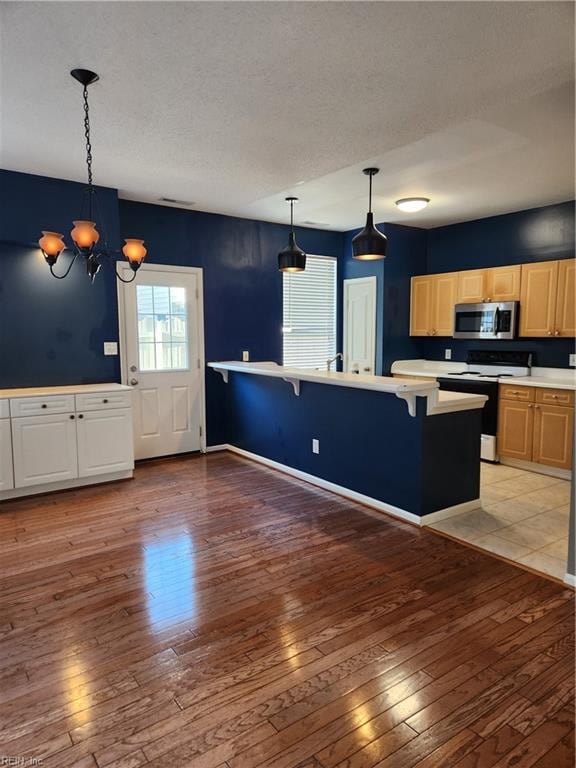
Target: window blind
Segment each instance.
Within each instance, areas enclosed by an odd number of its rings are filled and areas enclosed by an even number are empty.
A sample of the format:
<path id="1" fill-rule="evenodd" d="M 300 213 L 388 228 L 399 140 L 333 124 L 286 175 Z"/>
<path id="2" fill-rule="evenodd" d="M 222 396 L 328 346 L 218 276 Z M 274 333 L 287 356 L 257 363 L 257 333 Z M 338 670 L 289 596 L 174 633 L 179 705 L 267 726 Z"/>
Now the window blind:
<path id="1" fill-rule="evenodd" d="M 283 273 L 283 362 L 285 366 L 313 369 L 318 368 L 325 368 L 327 360 L 336 354 L 336 294 L 337 262 L 335 258 L 311 255 L 307 255 L 305 271 L 298 273 Z"/>

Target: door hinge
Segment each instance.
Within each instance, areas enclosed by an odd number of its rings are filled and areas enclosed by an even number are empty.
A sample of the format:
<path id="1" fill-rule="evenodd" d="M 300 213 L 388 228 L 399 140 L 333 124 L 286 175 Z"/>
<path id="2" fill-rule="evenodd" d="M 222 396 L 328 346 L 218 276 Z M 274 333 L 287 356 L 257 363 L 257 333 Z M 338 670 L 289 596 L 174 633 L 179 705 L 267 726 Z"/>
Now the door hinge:
<path id="1" fill-rule="evenodd" d="M 201 438 L 203 434 L 203 429 L 201 425 L 199 428 L 199 433 Z"/>
<path id="2" fill-rule="evenodd" d="M 197 367 L 199 370 L 201 366 L 201 362 L 199 358 L 197 361 Z"/>

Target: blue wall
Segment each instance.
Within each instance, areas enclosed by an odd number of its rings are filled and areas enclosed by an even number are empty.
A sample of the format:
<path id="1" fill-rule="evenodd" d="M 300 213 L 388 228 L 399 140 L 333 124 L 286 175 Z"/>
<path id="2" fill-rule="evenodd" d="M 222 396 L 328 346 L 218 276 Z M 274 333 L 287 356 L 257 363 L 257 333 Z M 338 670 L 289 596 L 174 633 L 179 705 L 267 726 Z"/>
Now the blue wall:
<path id="1" fill-rule="evenodd" d="M 75 264 L 69 277 L 61 282 L 52 278 L 36 244 L 42 228 L 63 232 L 68 240 L 72 220 L 78 217 L 83 185 L 65 181 L 0 170 L 0 378 L 0 387 L 119 381 L 119 358 L 103 356 L 103 342 L 118 340 L 116 278 L 105 266 L 92 286 L 79 264 Z M 239 358 L 242 350 L 249 349 L 252 359 L 281 361 L 282 283 L 277 267 L 277 252 L 287 244 L 288 226 L 119 200 L 115 190 L 99 189 L 99 196 L 111 247 L 119 248 L 124 237 L 138 236 L 146 240 L 149 262 L 204 268 L 206 360 Z M 343 234 L 299 227 L 297 234 L 299 244 L 311 254 L 341 256 Z M 207 392 L 208 443 L 225 442 L 220 406 L 221 385 L 212 377 Z"/>

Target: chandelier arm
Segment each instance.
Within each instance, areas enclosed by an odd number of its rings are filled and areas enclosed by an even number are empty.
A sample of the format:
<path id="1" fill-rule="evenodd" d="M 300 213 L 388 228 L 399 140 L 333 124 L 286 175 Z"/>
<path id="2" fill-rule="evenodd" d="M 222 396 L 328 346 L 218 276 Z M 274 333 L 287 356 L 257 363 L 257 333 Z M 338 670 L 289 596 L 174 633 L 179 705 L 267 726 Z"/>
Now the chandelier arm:
<path id="1" fill-rule="evenodd" d="M 52 276 L 59 280 L 64 279 L 67 277 L 72 267 L 78 256 L 78 251 L 74 251 L 74 255 L 68 266 L 68 267 L 63 275 L 59 275 L 54 272 L 53 267 L 55 265 L 49 265 L 50 272 Z"/>
<path id="2" fill-rule="evenodd" d="M 117 279 L 124 283 L 130 283 L 134 281 L 136 277 L 136 271 L 134 271 L 131 278 L 129 279 L 124 279 L 118 272 L 116 268 L 115 267 L 115 272 Z"/>

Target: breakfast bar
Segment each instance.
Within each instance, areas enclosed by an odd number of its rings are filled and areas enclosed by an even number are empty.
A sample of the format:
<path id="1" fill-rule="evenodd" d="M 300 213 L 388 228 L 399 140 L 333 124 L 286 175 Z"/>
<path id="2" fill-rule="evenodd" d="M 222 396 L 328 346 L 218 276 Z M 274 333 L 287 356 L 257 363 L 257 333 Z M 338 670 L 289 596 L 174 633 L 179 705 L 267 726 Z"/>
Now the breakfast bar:
<path id="1" fill-rule="evenodd" d="M 249 363 L 227 361 L 209 363 L 210 375 L 220 375 L 226 383 L 223 408 L 227 432 L 227 448 L 236 452 L 418 524 L 476 506 L 479 498 L 481 413 L 487 397 L 439 390 L 437 382 L 284 367 L 271 362 Z"/>

